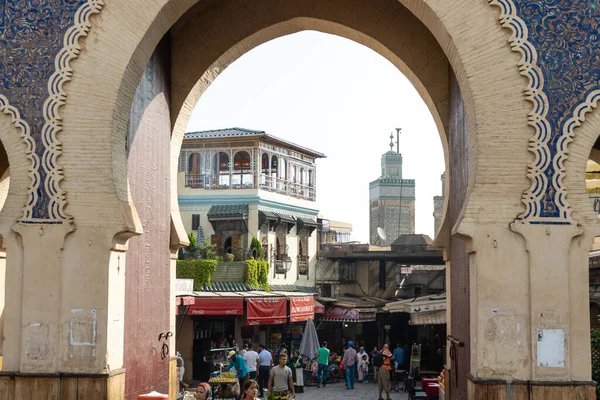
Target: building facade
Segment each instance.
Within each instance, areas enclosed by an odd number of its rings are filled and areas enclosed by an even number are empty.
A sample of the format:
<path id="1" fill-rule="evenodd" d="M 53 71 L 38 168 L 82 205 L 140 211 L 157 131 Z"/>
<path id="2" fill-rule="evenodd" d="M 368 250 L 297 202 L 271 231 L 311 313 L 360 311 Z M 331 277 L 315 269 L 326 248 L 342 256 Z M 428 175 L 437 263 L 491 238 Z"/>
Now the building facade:
<path id="1" fill-rule="evenodd" d="M 370 193 L 369 211 L 370 219 L 370 244 L 388 245 L 395 241 L 401 234 L 415 234 L 415 179 L 403 179 L 402 164 L 402 155 L 398 152 L 388 151 L 381 157 L 381 177 L 369 184 Z M 377 228 L 382 229 L 385 234 L 381 235 Z"/>
<path id="2" fill-rule="evenodd" d="M 174 252 L 187 244 L 177 204 L 177 159 L 188 119 L 201 94 L 228 65 L 262 43 L 304 30 L 336 34 L 362 44 L 388 59 L 411 81 L 426 103 L 439 130 L 447 158 L 448 202 L 439 244 L 447 254 L 448 333 L 453 337 L 448 379 L 451 399 L 510 397 L 518 399 L 562 397 L 595 398 L 595 383 L 591 378 L 588 279 L 590 252 L 599 221 L 583 188 L 586 163 L 599 135 L 600 110 L 595 107 L 600 84 L 593 73 L 599 67 L 597 30 L 600 14 L 596 2 L 508 0 L 479 1 L 287 0 L 197 2 L 191 0 L 84 0 L 64 2 L 36 2 L 37 7 L 24 7 L 25 2 L 0 2 L 2 41 L 10 51 L 0 52 L 2 65 L 0 103 L 0 139 L 6 158 L 0 153 L 0 175 L 10 174 L 10 188 L 0 215 L 0 231 L 5 259 L 0 258 L 4 289 L 1 389 L 9 400 L 22 398 L 35 391 L 39 397 L 64 399 L 101 398 L 133 398 L 151 390 L 176 390 L 174 349 L 175 309 L 171 279 L 160 274 L 174 271 Z M 170 256 L 157 262 L 156 251 Z M 140 246 L 132 246 L 132 238 L 137 236 Z"/>
<path id="3" fill-rule="evenodd" d="M 257 238 L 271 267 L 270 284 L 298 284 L 304 286 L 314 286 L 317 243 L 316 161 L 324 155 L 273 136 L 264 132 L 237 128 L 219 130 L 185 133 L 179 160 L 178 185 L 178 200 L 183 223 L 187 233 L 193 232 L 199 239 L 208 241 L 215 246 L 219 255 L 231 253 L 236 261 L 249 259 L 251 238 Z"/>
<path id="4" fill-rule="evenodd" d="M 441 175 L 442 188 L 442 192 L 441 196 L 434 196 L 433 200 L 434 204 L 434 210 L 433 214 L 434 220 L 434 235 L 438 236 L 437 235 L 441 226 L 444 209 L 445 197 L 445 173 Z"/>

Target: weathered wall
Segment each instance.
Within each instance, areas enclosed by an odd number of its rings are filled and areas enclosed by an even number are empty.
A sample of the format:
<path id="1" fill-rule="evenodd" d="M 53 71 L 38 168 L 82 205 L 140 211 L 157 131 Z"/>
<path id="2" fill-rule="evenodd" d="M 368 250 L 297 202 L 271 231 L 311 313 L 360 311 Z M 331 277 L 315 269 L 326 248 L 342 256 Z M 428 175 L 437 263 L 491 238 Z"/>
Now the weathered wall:
<path id="1" fill-rule="evenodd" d="M 170 253 L 169 248 L 170 230 L 169 153 L 170 131 L 169 104 L 169 42 L 165 39 L 159 45 L 150 60 L 137 90 L 131 110 L 131 117 L 127 142 L 128 154 L 128 174 L 133 202 L 137 208 L 144 230 L 143 235 L 130 239 L 126 270 L 124 365 L 127 371 L 126 388 L 126 399 L 135 399 L 137 395 L 154 390 L 168 394 L 169 356 L 162 358 L 162 341 L 158 340 L 159 334 L 169 331 L 170 277 Z"/>
<path id="2" fill-rule="evenodd" d="M 469 371 L 470 365 L 470 342 L 469 263 L 464 241 L 455 236 L 450 239 L 450 247 L 447 251 L 448 256 L 447 269 L 450 276 L 450 283 L 449 287 L 452 311 L 449 332 L 455 338 L 465 343 L 464 347 L 458 348 L 455 361 L 449 361 L 452 377 L 450 384 L 451 388 L 452 398 L 457 400 L 466 399 L 467 394 L 466 375 Z M 449 199 L 446 219 L 452 227 L 457 221 L 465 202 L 468 182 L 468 130 L 463 100 L 454 73 L 449 70 L 450 80 L 450 90 L 449 94 L 450 118 L 448 126 L 449 158 Z M 454 378 L 458 374 L 458 381 Z"/>

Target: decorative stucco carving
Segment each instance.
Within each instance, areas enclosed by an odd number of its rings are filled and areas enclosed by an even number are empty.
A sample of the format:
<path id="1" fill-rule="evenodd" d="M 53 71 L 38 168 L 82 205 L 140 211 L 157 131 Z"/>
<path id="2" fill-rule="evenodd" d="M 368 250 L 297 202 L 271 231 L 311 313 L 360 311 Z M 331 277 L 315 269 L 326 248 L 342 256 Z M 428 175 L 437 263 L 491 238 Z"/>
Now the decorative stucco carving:
<path id="1" fill-rule="evenodd" d="M 0 0 L 0 49 L 0 68 L 4 71 L 0 76 L 0 110 L 11 115 L 15 125 L 22 130 L 22 136 L 27 145 L 28 158 L 31 162 L 29 196 L 23 212 L 22 223 L 59 224 L 70 218 L 64 213 L 65 195 L 59 185 L 63 175 L 57 160 L 62 151 L 56 134 L 62 129 L 61 117 L 58 111 L 65 103 L 67 95 L 62 86 L 71 79 L 73 71 L 69 63 L 80 54 L 79 38 L 87 35 L 91 26 L 89 17 L 100 12 L 104 0 L 39 0 L 34 6 L 29 2 L 15 2 Z"/>
<path id="2" fill-rule="evenodd" d="M 525 94 L 528 100 L 534 104 L 529 116 L 529 124 L 535 128 L 535 134 L 530 141 L 529 149 L 536 157 L 528 168 L 528 175 L 532 186 L 524 193 L 523 200 L 527 210 L 517 218 L 523 222 L 534 224 L 574 224 L 566 197 L 567 193 L 563 181 L 565 174 L 565 161 L 568 155 L 568 145 L 573 139 L 574 129 L 584 121 L 586 113 L 595 107 L 600 95 L 600 45 L 597 38 L 600 21 L 595 0 L 489 0 L 490 4 L 501 8 L 500 21 L 502 26 L 511 29 L 512 35 L 509 40 L 513 50 L 522 54 L 518 69 L 529 81 Z"/>

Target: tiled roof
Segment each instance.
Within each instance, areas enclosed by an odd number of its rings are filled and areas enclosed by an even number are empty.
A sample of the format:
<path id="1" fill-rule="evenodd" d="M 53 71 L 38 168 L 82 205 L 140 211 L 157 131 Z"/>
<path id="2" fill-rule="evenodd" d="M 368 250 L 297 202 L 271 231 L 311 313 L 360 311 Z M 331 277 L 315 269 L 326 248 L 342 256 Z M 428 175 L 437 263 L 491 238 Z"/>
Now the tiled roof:
<path id="1" fill-rule="evenodd" d="M 185 133 L 184 138 L 187 139 L 197 139 L 220 138 L 230 138 L 239 137 L 260 136 L 265 134 L 265 131 L 260 131 L 234 127 L 232 128 L 228 128 L 215 130 L 211 130 L 195 132 L 189 132 Z"/>
<path id="2" fill-rule="evenodd" d="M 210 217 L 241 216 L 239 215 L 244 215 L 248 213 L 248 204 L 233 204 L 229 205 L 213 205 L 208 212 L 207 216 Z"/>
<path id="3" fill-rule="evenodd" d="M 263 291 L 263 289 L 259 287 L 254 287 L 243 282 L 212 282 L 211 285 L 203 285 L 203 291 L 218 292 L 235 292 L 258 291 Z M 313 287 L 294 285 L 271 285 L 269 290 L 280 292 L 293 292 L 310 293 L 314 294 L 318 293 L 317 289 Z"/>
<path id="4" fill-rule="evenodd" d="M 273 135 L 268 134 L 264 131 L 253 130 L 242 128 L 234 127 L 230 128 L 193 132 L 188 132 L 184 134 L 184 140 L 195 139 L 220 139 L 243 138 L 261 138 L 275 144 L 290 148 L 297 151 L 302 152 L 312 157 L 319 158 L 326 158 L 324 154 L 288 141 Z"/>
<path id="5" fill-rule="evenodd" d="M 262 288 L 254 287 L 250 285 L 243 282 L 211 282 L 211 285 L 203 285 L 203 291 L 218 292 L 235 292 L 256 291 L 256 290 L 260 291 L 264 290 Z"/>

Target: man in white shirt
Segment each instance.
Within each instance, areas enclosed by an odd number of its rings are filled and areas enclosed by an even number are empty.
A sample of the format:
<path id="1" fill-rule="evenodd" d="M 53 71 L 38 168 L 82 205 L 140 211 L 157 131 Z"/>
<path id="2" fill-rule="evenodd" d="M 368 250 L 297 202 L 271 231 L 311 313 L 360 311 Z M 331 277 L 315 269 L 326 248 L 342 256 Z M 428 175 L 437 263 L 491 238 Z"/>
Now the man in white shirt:
<path id="1" fill-rule="evenodd" d="M 249 378 L 255 380 L 257 376 L 257 370 L 259 363 L 259 354 L 254 351 L 252 347 L 253 347 L 252 343 L 248 343 L 248 348 L 246 352 L 243 356 L 244 360 L 245 360 L 249 370 Z"/>
<path id="2" fill-rule="evenodd" d="M 267 389 L 268 384 L 270 375 L 270 370 L 273 365 L 273 361 L 272 354 L 267 350 L 263 344 L 259 344 L 259 365 L 258 376 L 259 386 L 260 392 L 259 397 L 264 397 L 264 390 Z"/>
<path id="3" fill-rule="evenodd" d="M 239 355 L 243 357 L 246 352 L 248 351 L 248 345 L 246 342 L 243 346 L 242 350 L 239 351 Z"/>

